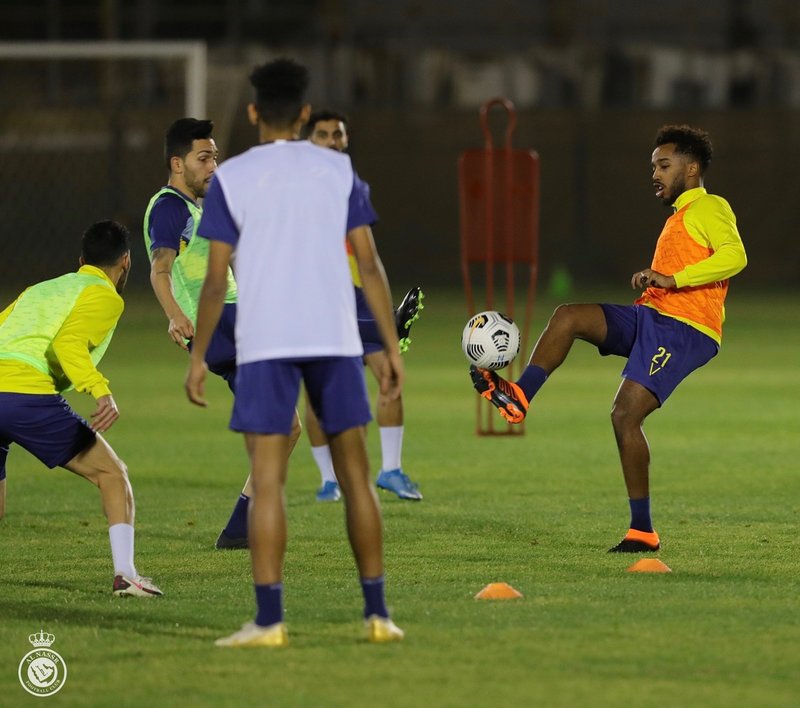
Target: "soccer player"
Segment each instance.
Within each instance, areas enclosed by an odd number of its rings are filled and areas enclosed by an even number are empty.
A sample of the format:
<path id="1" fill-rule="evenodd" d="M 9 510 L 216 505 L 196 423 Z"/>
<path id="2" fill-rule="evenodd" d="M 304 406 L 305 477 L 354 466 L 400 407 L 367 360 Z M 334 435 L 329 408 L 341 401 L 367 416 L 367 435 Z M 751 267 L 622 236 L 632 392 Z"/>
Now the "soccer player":
<path id="1" fill-rule="evenodd" d="M 134 564 L 134 500 L 126 466 L 102 436 L 120 416 L 106 379 L 96 368 L 107 348 L 124 307 L 121 296 L 131 265 L 128 229 L 113 221 L 100 221 L 89 227 L 83 235 L 79 270 L 29 287 L 0 314 L 0 478 L 4 478 L 9 445 L 16 442 L 50 468 L 61 466 L 97 485 L 109 527 L 110 544 L 115 574 L 112 588 L 114 595 L 150 598 L 163 594 L 152 581 L 139 575 Z M 91 424 L 75 413 L 60 393 L 71 388 L 91 394 L 97 401 Z"/>
<path id="2" fill-rule="evenodd" d="M 198 235 L 211 239 L 208 270 L 200 298 L 196 332 L 186 382 L 187 395 L 193 403 L 204 406 L 205 353 L 223 306 L 227 270 L 234 254 L 239 295 L 236 340 L 238 373 L 230 428 L 244 433 L 251 464 L 253 495 L 250 506 L 249 537 L 257 610 L 255 619 L 230 636 L 216 641 L 219 646 L 285 646 L 289 640 L 283 620 L 282 570 L 286 544 L 286 513 L 284 491 L 293 408 L 302 380 L 330 444 L 336 474 L 344 494 L 346 525 L 363 589 L 367 638 L 374 643 L 401 640 L 404 634 L 390 619 L 384 596 L 381 512 L 370 476 L 364 429 L 370 418 L 353 290 L 342 235 L 346 233 L 356 256 L 367 301 L 376 318 L 387 355 L 381 377 L 382 393 L 391 399 L 399 394 L 403 373 L 387 280 L 369 228 L 370 217 L 348 156 L 296 139 L 311 110 L 304 100 L 309 78 L 306 68 L 289 59 L 279 59 L 256 68 L 250 76 L 256 99 L 247 107 L 250 121 L 259 128 L 259 145 L 221 165 L 209 190 Z M 297 287 L 299 273 L 304 286 Z"/>
<path id="3" fill-rule="evenodd" d="M 394 493 L 401 499 L 418 501 L 423 498 L 418 486 L 404 473 L 401 462 L 404 427 L 402 396 L 389 400 L 378 391 L 376 414 L 380 435 L 382 455 L 382 467 L 376 481 L 378 487 Z M 364 349 L 364 362 L 378 380 L 384 365 L 385 354 L 376 322 L 366 303 L 352 248 L 346 244 L 356 296 L 359 331 Z M 306 405 L 305 421 L 313 455 L 321 474 L 322 484 L 317 493 L 317 501 L 337 501 L 340 497 L 340 489 L 334 473 L 328 441 L 318 422 L 311 406 Z M 349 140 L 346 115 L 333 111 L 324 110 L 312 113 L 304 131 L 310 141 L 317 145 L 343 152 L 348 150 Z M 422 308 L 423 294 L 418 286 L 407 293 L 396 312 L 396 318 L 401 351 L 405 351 L 410 343 L 409 330 Z M 356 177 L 361 183 L 360 188 L 364 196 L 364 205 L 368 212 L 371 226 L 378 220 L 369 198 L 369 185 Z"/>
<path id="4" fill-rule="evenodd" d="M 202 212 L 200 202 L 205 195 L 217 166 L 218 151 L 212 135 L 213 121 L 181 117 L 168 128 L 165 137 L 165 160 L 169 176 L 167 184 L 152 197 L 145 212 L 143 231 L 146 245 L 151 257 L 151 285 L 169 323 L 168 334 L 174 343 L 188 351 L 194 334 L 198 299 L 208 262 L 208 241 L 195 236 Z M 209 370 L 223 378 L 231 389 L 235 388 L 236 360 L 234 331 L 236 315 L 236 284 L 230 269 L 227 275 L 225 301 L 223 312 L 206 355 Z M 252 489 L 249 476 L 229 519 L 216 541 L 216 549 L 247 549 L 247 512 Z M 293 445 L 300 435 L 300 425 L 297 419 L 293 427 Z"/>
<path id="5" fill-rule="evenodd" d="M 661 406 L 682 380 L 717 354 L 721 341 L 724 307 L 730 279 L 746 266 L 746 256 L 733 211 L 725 199 L 706 192 L 703 180 L 712 157 L 712 146 L 707 132 L 685 125 L 667 125 L 658 130 L 651 162 L 654 194 L 672 212 L 659 236 L 651 264 L 634 272 L 630 281 L 633 289 L 645 289 L 633 305 L 597 304 L 571 304 L 558 306 L 535 346 L 527 368 L 516 383 L 505 381 L 492 371 L 471 367 L 472 384 L 511 424 L 523 421 L 532 398 L 556 368 L 563 362 L 576 338 L 596 345 L 601 355 L 614 354 L 628 358 L 612 408 L 611 417 L 630 505 L 631 517 L 629 532 L 610 552 L 636 553 L 659 550 L 661 542 L 651 522 L 649 487 L 649 448 L 642 426 L 647 416 Z"/>

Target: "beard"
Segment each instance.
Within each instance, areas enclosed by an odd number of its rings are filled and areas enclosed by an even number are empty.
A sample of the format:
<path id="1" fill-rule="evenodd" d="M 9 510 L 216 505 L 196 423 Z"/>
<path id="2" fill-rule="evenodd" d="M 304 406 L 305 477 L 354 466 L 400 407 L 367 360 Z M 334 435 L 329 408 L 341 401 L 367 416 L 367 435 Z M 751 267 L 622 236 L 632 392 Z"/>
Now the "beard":
<path id="1" fill-rule="evenodd" d="M 686 185 L 685 178 L 679 176 L 672 184 L 669 189 L 665 191 L 662 201 L 665 207 L 671 208 L 674 203 L 677 199 L 686 189 Z"/>
<path id="2" fill-rule="evenodd" d="M 116 285 L 116 290 L 119 295 L 122 295 L 124 289 L 128 279 L 129 271 L 130 273 L 130 267 L 122 273 Z"/>
<path id="3" fill-rule="evenodd" d="M 208 185 L 203 179 L 198 177 L 195 173 L 186 171 L 185 182 L 188 189 L 196 200 L 204 197 L 208 189 Z"/>

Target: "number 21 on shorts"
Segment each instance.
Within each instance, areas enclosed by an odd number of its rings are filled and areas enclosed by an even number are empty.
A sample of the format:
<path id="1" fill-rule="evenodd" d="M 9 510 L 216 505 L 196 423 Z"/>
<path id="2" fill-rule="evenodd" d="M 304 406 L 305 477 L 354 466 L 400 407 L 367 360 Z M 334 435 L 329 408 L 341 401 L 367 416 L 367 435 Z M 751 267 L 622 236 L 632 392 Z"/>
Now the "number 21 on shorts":
<path id="1" fill-rule="evenodd" d="M 657 353 L 652 357 L 649 374 L 652 376 L 665 367 L 672 354 L 668 352 L 664 347 L 658 347 Z"/>

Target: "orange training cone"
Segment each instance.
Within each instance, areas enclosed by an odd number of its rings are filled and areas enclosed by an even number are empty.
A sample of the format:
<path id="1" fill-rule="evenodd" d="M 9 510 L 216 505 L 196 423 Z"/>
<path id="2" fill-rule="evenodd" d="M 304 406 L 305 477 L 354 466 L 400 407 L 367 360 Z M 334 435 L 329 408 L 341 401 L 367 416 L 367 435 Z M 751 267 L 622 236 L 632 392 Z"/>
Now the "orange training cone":
<path id="1" fill-rule="evenodd" d="M 522 593 L 518 591 L 510 585 L 504 582 L 497 582 L 486 585 L 480 592 L 475 595 L 475 599 L 489 600 L 514 599 L 523 597 Z"/>
<path id="2" fill-rule="evenodd" d="M 672 572 L 670 568 L 658 558 L 645 558 L 638 561 L 627 568 L 627 572 L 658 573 L 667 573 Z"/>

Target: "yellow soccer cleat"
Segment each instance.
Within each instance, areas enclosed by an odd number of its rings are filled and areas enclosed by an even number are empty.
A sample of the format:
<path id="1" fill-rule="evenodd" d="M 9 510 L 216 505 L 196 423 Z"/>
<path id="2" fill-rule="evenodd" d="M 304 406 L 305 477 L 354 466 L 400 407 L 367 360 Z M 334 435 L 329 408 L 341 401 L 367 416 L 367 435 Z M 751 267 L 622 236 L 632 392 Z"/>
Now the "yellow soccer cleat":
<path id="1" fill-rule="evenodd" d="M 372 615 L 365 620 L 367 636 L 368 641 L 374 643 L 384 643 L 397 641 L 401 641 L 404 637 L 404 631 L 397 627 L 390 618 L 386 618 L 376 615 Z"/>
<path id="2" fill-rule="evenodd" d="M 289 642 L 287 629 L 285 624 L 281 622 L 265 627 L 249 622 L 242 626 L 240 630 L 229 636 L 216 640 L 214 645 L 222 647 L 271 647 L 275 648 L 287 646 Z"/>

